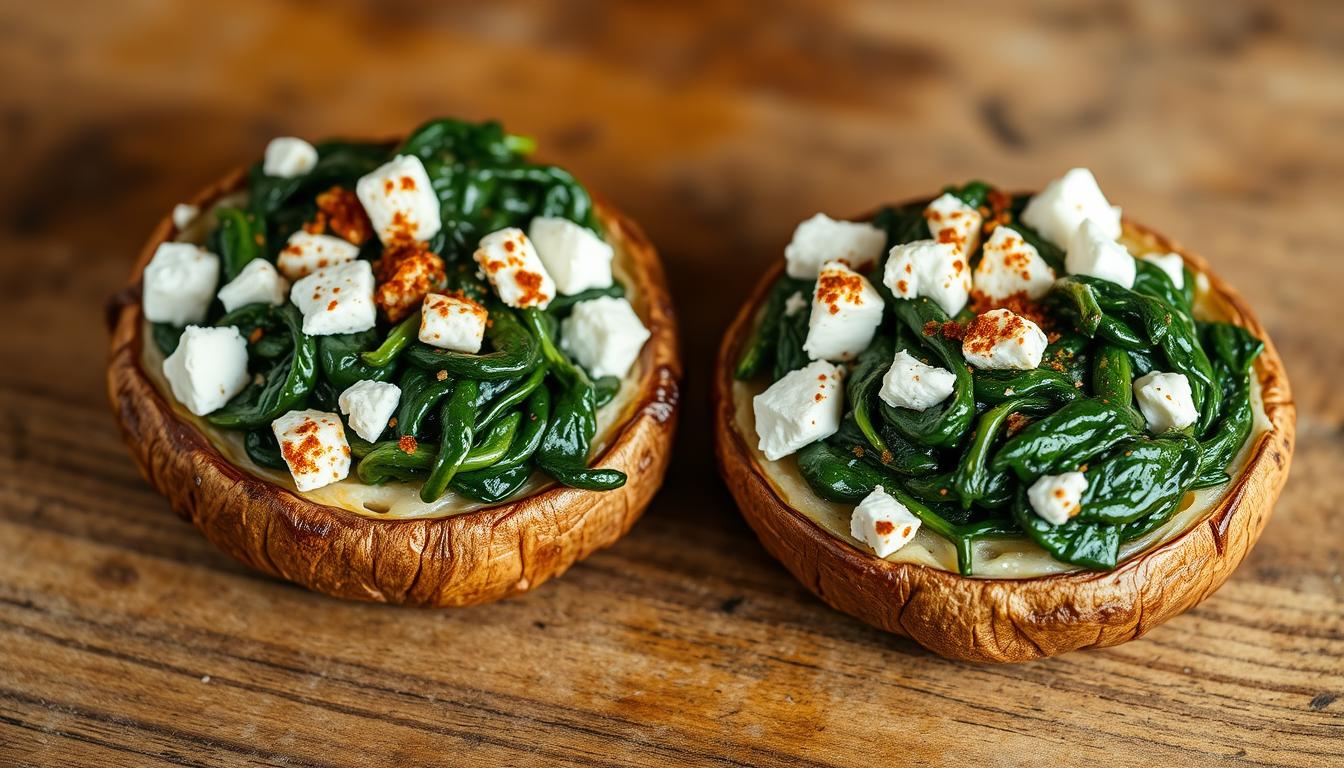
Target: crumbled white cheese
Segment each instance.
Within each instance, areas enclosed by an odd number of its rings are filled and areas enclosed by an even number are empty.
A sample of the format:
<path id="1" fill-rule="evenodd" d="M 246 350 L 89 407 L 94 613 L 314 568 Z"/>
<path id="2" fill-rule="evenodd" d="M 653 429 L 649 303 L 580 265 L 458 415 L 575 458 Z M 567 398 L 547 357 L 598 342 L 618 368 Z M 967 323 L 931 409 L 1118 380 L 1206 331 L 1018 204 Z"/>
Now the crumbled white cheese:
<path id="1" fill-rule="evenodd" d="M 1082 494 L 1088 486 L 1088 481 L 1082 472 L 1073 471 L 1055 475 L 1044 475 L 1034 482 L 1027 491 L 1029 505 L 1038 516 L 1055 525 L 1062 525 L 1078 514 L 1080 510 Z"/>
<path id="2" fill-rule="evenodd" d="M 852 536 L 868 545 L 878 557 L 884 558 L 899 550 L 915 537 L 922 522 L 902 503 L 894 498 L 879 485 L 856 506 L 852 513 L 850 531 Z"/>
<path id="3" fill-rule="evenodd" d="M 199 216 L 200 210 L 198 206 L 190 204 L 178 204 L 173 207 L 171 218 L 175 227 L 179 230 L 185 229 Z"/>
<path id="4" fill-rule="evenodd" d="M 1191 386 L 1185 374 L 1153 371 L 1133 381 L 1133 390 L 1136 402 L 1146 421 L 1149 432 L 1159 434 L 1172 430 L 1182 430 L 1198 421 L 1198 413 L 1194 405 Z"/>
<path id="5" fill-rule="evenodd" d="M 400 240 L 427 241 L 441 230 L 441 205 L 421 160 L 414 155 L 398 155 L 392 160 L 359 179 L 356 185 L 356 194 L 381 242 L 387 244 Z"/>
<path id="6" fill-rule="evenodd" d="M 336 414 L 313 410 L 289 411 L 273 421 L 272 428 L 298 491 L 310 491 L 344 479 L 348 476 L 351 464 L 351 453 L 342 422 Z"/>
<path id="7" fill-rule="evenodd" d="M 1182 290 L 1184 286 L 1184 260 L 1179 254 L 1171 252 L 1166 254 L 1156 253 L 1147 253 L 1139 257 L 1145 261 L 1151 263 L 1160 268 L 1171 280 L 1177 290 Z"/>
<path id="8" fill-rule="evenodd" d="M 561 326 L 561 347 L 570 354 L 594 377 L 611 376 L 624 377 L 633 364 L 650 335 L 626 298 L 600 297 L 592 300 L 577 303 Z"/>
<path id="9" fill-rule="evenodd" d="M 803 347 L 811 359 L 852 360 L 869 345 L 882 318 L 884 305 L 881 295 L 864 277 L 839 260 L 824 263 L 819 273 L 814 293 L 809 323 L 809 330 Z"/>
<path id="10" fill-rule="evenodd" d="M 290 299 L 303 315 L 303 332 L 308 335 L 324 335 L 354 333 L 374 327 L 376 320 L 376 308 L 373 300 L 374 280 L 369 261 L 357 260 L 319 270 L 295 283 L 290 292 Z"/>
<path id="11" fill-rule="evenodd" d="M 290 280 L 297 280 L 307 276 L 318 270 L 357 259 L 360 248 L 341 238 L 323 234 L 313 234 L 301 229 L 292 234 L 288 239 L 285 247 L 280 250 L 276 265 L 281 273 Z"/>
<path id="12" fill-rule="evenodd" d="M 895 353 L 893 361 L 883 380 L 878 396 L 888 405 L 922 411 L 940 403 L 953 393 L 956 378 L 953 373 L 945 369 L 925 364 L 903 349 Z"/>
<path id="13" fill-rule="evenodd" d="M 262 303 L 278 306 L 284 303 L 290 287 L 288 282 L 266 259 L 256 258 L 246 264 L 234 279 L 219 290 L 218 297 L 227 313 L 239 307 L 255 303 Z"/>
<path id="14" fill-rule="evenodd" d="M 842 385 L 842 369 L 824 360 L 819 360 L 785 375 L 752 400 L 759 448 L 769 460 L 778 460 L 815 441 L 823 439 L 835 433 L 839 426 L 844 404 L 844 393 Z"/>
<path id="15" fill-rule="evenodd" d="M 1212 289 L 1207 275 L 1203 272 L 1195 272 L 1195 292 L 1196 296 L 1204 296 Z"/>
<path id="16" fill-rule="evenodd" d="M 314 168 L 318 160 L 317 149 L 302 139 L 294 137 L 279 137 L 270 141 L 265 149 L 263 163 L 263 172 L 266 176 L 289 178 L 305 175 Z"/>
<path id="17" fill-rule="evenodd" d="M 143 311 L 147 320 L 179 326 L 202 322 L 214 297 L 219 275 L 219 260 L 217 256 L 190 243 L 167 242 L 159 245 L 143 273 Z"/>
<path id="18" fill-rule="evenodd" d="M 884 271 L 883 282 L 897 298 L 927 297 L 937 304 L 950 316 L 956 315 L 967 303 L 971 286 L 971 271 L 965 257 L 954 244 L 925 239 L 895 246 L 891 249 Z"/>
<path id="19" fill-rule="evenodd" d="M 792 316 L 802 309 L 808 308 L 810 304 L 800 291 L 796 291 L 786 298 L 784 306 L 784 312 L 786 316 Z"/>
<path id="20" fill-rule="evenodd" d="M 614 254 L 613 248 L 590 230 L 567 219 L 552 217 L 535 217 L 529 226 L 528 234 L 547 272 L 553 279 L 560 294 L 572 295 L 588 289 L 611 287 L 613 281 L 611 264 Z"/>
<path id="21" fill-rule="evenodd" d="M 923 213 L 932 239 L 941 243 L 953 244 L 963 255 L 973 254 L 978 246 L 983 218 L 977 209 L 970 206 L 957 197 L 949 193 L 945 193 L 928 204 Z"/>
<path id="22" fill-rule="evenodd" d="M 1085 219 L 1093 219 L 1104 235 L 1115 241 L 1121 234 L 1121 209 L 1108 203 L 1090 170 L 1076 167 L 1062 177 L 1051 182 L 1039 193 L 1029 200 L 1021 215 L 1021 220 L 1053 244 L 1065 248 L 1073 234 Z"/>
<path id="23" fill-rule="evenodd" d="M 401 391 L 397 385 L 391 383 L 371 380 L 362 380 L 353 384 L 339 395 L 338 402 L 341 413 L 346 415 L 349 425 L 358 436 L 369 442 L 376 442 L 388 425 L 391 418 L 398 407 Z"/>
<path id="24" fill-rule="evenodd" d="M 1040 299 L 1049 291 L 1056 277 L 1055 272 L 1039 254 L 1038 250 L 1024 239 L 1020 233 L 1006 226 L 1001 225 L 996 227 L 982 249 L 981 259 L 974 271 L 973 279 L 975 290 L 992 299 L 1003 299 L 1018 293 L 1024 293 L 1030 299 Z"/>
<path id="25" fill-rule="evenodd" d="M 865 270 L 874 265 L 880 257 L 886 241 L 885 232 L 865 222 L 836 221 L 820 212 L 796 226 L 791 242 L 785 247 L 786 271 L 790 277 L 806 280 L 815 279 L 824 263 L 831 261 L 843 261 L 855 270 Z"/>
<path id="26" fill-rule="evenodd" d="M 1048 343 L 1047 337 L 1037 324 L 1006 309 L 994 309 L 977 316 L 970 325 L 963 340 L 963 357 L 968 362 L 980 369 L 1005 369 L 1028 370 L 1038 367 Z"/>
<path id="27" fill-rule="evenodd" d="M 1116 283 L 1126 288 L 1132 288 L 1136 274 L 1135 261 L 1124 246 L 1108 235 L 1103 228 L 1091 219 L 1085 219 L 1069 241 L 1065 264 L 1066 270 L 1072 274 L 1087 275 Z"/>
<path id="28" fill-rule="evenodd" d="M 182 333 L 176 350 L 163 361 L 162 370 L 174 397 L 193 414 L 202 416 L 217 410 L 245 388 L 250 380 L 247 368 L 248 359 L 247 344 L 236 327 L 203 327 L 188 325 Z"/>
<path id="29" fill-rule="evenodd" d="M 430 293 L 425 296 L 421 311 L 421 320 L 418 338 L 421 342 L 435 347 L 473 354 L 480 352 L 488 319 L 488 310 L 476 302 L 464 297 Z"/>
<path id="30" fill-rule="evenodd" d="M 481 239 L 473 257 L 501 300 L 508 306 L 519 308 L 531 307 L 546 308 L 556 294 L 556 286 L 529 239 L 520 229 L 510 227 L 489 234 Z"/>

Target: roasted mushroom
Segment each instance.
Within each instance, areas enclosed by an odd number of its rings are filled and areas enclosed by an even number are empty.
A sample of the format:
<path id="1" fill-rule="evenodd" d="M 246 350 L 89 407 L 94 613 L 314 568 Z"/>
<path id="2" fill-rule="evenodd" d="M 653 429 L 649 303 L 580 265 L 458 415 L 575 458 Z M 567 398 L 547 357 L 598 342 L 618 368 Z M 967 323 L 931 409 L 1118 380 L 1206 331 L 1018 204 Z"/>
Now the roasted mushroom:
<path id="1" fill-rule="evenodd" d="M 506 134 L 494 123 L 430 122 L 401 142 L 331 142 L 314 147 L 294 138 L 274 141 L 264 161 L 223 178 L 158 225 L 136 264 L 131 283 L 110 305 L 109 394 L 128 445 L 146 479 L 223 551 L 262 571 L 338 597 L 430 606 L 464 605 L 491 601 L 533 588 L 626 533 L 663 481 L 675 426 L 680 372 L 674 317 L 656 252 L 636 225 L 610 205 L 594 202 L 567 172 L 525 160 L 531 141 Z M 603 288 L 557 293 L 545 268 L 508 274 L 527 294 L 487 285 L 477 272 L 485 241 L 501 232 L 520 241 L 530 221 L 558 219 L 570 241 L 556 240 L 543 256 L 570 270 L 574 241 L 603 257 L 581 268 Z M 569 343 L 566 318 L 615 295 L 631 319 L 621 336 L 586 335 L 581 349 Z M 428 269 L 384 292 L 395 299 L 375 305 L 371 262 L 385 253 L 435 254 Z M 169 365 L 178 344 L 198 344 L 195 357 Z M 171 270 L 150 267 L 166 249 Z M 389 261 L 384 280 L 400 279 Z"/>
<path id="2" fill-rule="evenodd" d="M 724 479 L 763 545 L 805 585 L 831 606 L 953 659 L 1021 661 L 1128 641 L 1204 599 L 1224 581 L 1256 541 L 1288 474 L 1296 414 L 1284 368 L 1264 329 L 1239 296 L 1198 257 L 1114 211 L 1113 232 L 1059 247 L 1063 223 L 1043 215 L 1025 216 L 1031 195 L 1010 195 L 974 182 L 938 198 L 890 207 L 852 223 L 819 218 L 801 225 L 784 263 L 766 274 L 723 338 L 714 381 L 717 454 Z M 1071 201 L 1046 200 L 1067 216 Z"/>

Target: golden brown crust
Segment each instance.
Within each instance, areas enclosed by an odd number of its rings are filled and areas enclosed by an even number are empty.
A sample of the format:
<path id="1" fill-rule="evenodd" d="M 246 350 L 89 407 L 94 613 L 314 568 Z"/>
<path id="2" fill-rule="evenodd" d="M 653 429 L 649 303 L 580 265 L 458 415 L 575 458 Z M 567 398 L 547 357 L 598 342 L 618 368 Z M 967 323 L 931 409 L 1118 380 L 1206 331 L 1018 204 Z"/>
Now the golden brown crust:
<path id="1" fill-rule="evenodd" d="M 600 200 L 596 210 L 611 239 L 619 241 L 630 259 L 630 274 L 651 335 L 641 354 L 642 375 L 630 419 L 619 427 L 596 464 L 627 472 L 629 483 L 615 491 L 595 492 L 559 487 L 507 504 L 445 518 L 384 521 L 313 503 L 235 467 L 194 426 L 180 419 L 141 368 L 142 325 L 139 276 L 157 246 L 175 233 L 171 220 L 161 221 L 139 257 L 131 284 L 114 298 L 108 309 L 112 335 L 108 377 L 109 395 L 127 443 L 144 477 L 169 499 L 176 513 L 198 526 L 212 542 L 236 558 L 260 570 L 337 597 L 429 606 L 468 605 L 496 600 L 533 588 L 625 534 L 650 502 L 664 477 L 676 423 L 681 372 L 674 315 L 663 272 L 653 247 L 635 223 Z M 203 207 L 239 187 L 246 175 L 239 170 L 204 191 L 193 201 Z"/>
<path id="2" fill-rule="evenodd" d="M 1231 321 L 1247 327 L 1266 343 L 1256 364 L 1269 430 L 1257 437 L 1244 471 L 1233 482 L 1222 502 L 1188 531 L 1105 572 L 1082 571 L 1022 580 L 968 578 L 932 567 L 881 560 L 833 536 L 783 501 L 771 486 L 734 425 L 732 371 L 749 334 L 757 308 L 784 266 L 780 263 L 763 278 L 726 333 L 720 349 L 714 383 L 716 451 L 723 476 L 747 520 L 768 551 L 826 603 L 876 627 L 909 637 L 944 657 L 975 661 L 1016 662 L 1052 656 L 1079 648 L 1111 646 L 1137 637 L 1207 598 L 1226 580 L 1257 540 L 1287 477 L 1294 444 L 1295 410 L 1284 366 L 1268 334 L 1238 293 L 1209 270 L 1208 263 L 1169 240 L 1127 220 L 1126 225 L 1151 238 L 1163 249 L 1178 252 L 1209 278 L 1212 291 L 1229 305 Z"/>

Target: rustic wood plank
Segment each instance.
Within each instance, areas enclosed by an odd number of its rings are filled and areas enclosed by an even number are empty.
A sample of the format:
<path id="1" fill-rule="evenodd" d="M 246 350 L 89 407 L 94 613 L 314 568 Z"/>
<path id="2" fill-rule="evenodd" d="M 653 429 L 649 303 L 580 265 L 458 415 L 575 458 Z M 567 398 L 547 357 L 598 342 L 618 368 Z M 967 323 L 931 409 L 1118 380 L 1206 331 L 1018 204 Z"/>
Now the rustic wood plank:
<path id="1" fill-rule="evenodd" d="M 716 3 L 565 5 L 508 0 L 483 5 L 347 2 L 323 6 L 210 0 L 198 3 L 88 4 L 71 14 L 32 4 L 0 8 L 0 124 L 8 172 L 0 176 L 0 376 L 0 763 L 26 765 L 352 765 L 448 762 L 548 765 L 866 765 L 881 760 L 950 764 L 1328 765 L 1344 761 L 1344 478 L 1343 334 L 1332 318 L 1342 280 L 1344 165 L 1344 14 L 1336 3 L 1046 4 Z M 638 218 L 665 255 L 680 311 L 688 372 L 682 433 L 664 492 L 627 539 L 524 598 L 467 610 L 432 612 L 340 603 L 258 576 L 213 549 L 136 476 L 103 401 L 102 300 L 119 286 L 150 224 L 184 195 L 255 153 L 272 134 L 392 133 L 436 113 L 500 117 Z M 1214 598 L 1135 643 L 1011 668 L 950 663 L 826 609 L 762 552 L 717 480 L 708 448 L 707 365 L 734 306 L 802 217 L 821 209 L 839 216 L 975 175 L 1025 188 L 1082 163 L 1129 212 L 1203 253 L 1255 306 L 1287 361 L 1300 414 L 1293 476 L 1257 549 Z"/>

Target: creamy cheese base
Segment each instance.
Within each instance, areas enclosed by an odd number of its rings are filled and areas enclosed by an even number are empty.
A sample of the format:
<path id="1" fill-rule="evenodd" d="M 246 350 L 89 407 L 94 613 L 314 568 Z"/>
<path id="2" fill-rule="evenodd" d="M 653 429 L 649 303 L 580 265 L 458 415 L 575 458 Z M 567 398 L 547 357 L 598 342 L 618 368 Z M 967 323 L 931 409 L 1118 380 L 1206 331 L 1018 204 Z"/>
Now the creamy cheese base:
<path id="1" fill-rule="evenodd" d="M 379 487 L 360 483 L 352 466 L 350 478 L 311 491 L 299 492 L 288 472 L 261 467 L 249 458 L 244 447 L 244 432 L 218 429 L 186 410 L 173 396 L 162 373 L 163 355 L 153 341 L 147 321 L 143 328 L 142 368 L 179 417 L 197 427 L 229 462 L 266 481 L 271 482 L 315 503 L 342 508 L 364 516 L 386 519 L 441 517 L 459 514 L 490 506 L 457 494 L 450 489 L 436 501 L 427 504 L 419 498 L 420 483 L 389 482 Z M 599 455 L 615 436 L 617 428 L 633 416 L 638 385 L 645 372 L 642 356 L 636 360 L 613 400 L 598 411 L 593 455 Z M 626 296 L 641 317 L 648 317 L 644 296 L 638 295 L 636 283 L 631 279 L 631 259 L 620 242 L 611 242 L 615 252 L 612 264 L 614 277 L 626 286 Z M 178 240 L 200 244 L 215 223 L 214 208 L 244 204 L 247 196 L 240 194 L 223 198 L 207 213 L 198 217 L 179 235 Z M 536 472 L 514 498 L 532 495 L 554 483 L 542 473 Z"/>
<path id="2" fill-rule="evenodd" d="M 869 548 L 850 534 L 851 504 L 829 502 L 815 495 L 798 470 L 795 455 L 771 462 L 758 450 L 752 401 L 770 382 L 759 381 L 733 383 L 735 426 L 746 447 L 780 498 L 832 535 L 871 555 Z M 1057 560 L 1024 534 L 1020 538 L 984 539 L 974 543 L 974 578 L 1032 578 L 1084 569 Z M 1164 525 L 1146 535 L 1121 545 L 1120 561 L 1175 538 L 1205 517 L 1225 497 L 1230 483 L 1187 493 L 1180 510 Z M 887 557 L 887 561 L 920 564 L 954 572 L 958 569 L 954 545 L 926 528 L 921 528 L 909 544 Z M 1252 376 L 1251 391 L 1253 422 L 1251 435 L 1227 468 L 1233 479 L 1243 470 L 1255 445 L 1268 428 L 1258 377 Z M 1225 303 L 1209 291 L 1207 281 L 1200 278 L 1196 290 L 1195 313 L 1202 320 L 1225 320 L 1231 315 Z M 1136 255 L 1155 249 L 1155 245 L 1141 235 L 1127 230 L 1121 241 Z"/>

